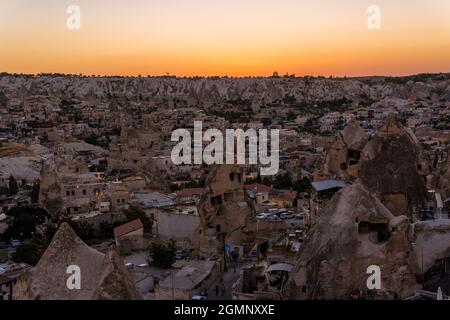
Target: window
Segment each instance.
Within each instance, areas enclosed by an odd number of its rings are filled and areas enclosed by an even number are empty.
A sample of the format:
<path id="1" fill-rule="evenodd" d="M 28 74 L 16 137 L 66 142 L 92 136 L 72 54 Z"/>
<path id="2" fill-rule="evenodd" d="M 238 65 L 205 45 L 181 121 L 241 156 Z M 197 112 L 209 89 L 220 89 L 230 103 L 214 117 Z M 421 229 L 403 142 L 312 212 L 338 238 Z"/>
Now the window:
<path id="1" fill-rule="evenodd" d="M 217 225 L 216 226 L 216 232 L 221 232 L 221 225 L 219 224 Z"/>
<path id="2" fill-rule="evenodd" d="M 66 196 L 70 196 L 70 191 L 68 189 L 66 192 Z"/>
<path id="3" fill-rule="evenodd" d="M 210 202 L 211 200 L 211 204 L 215 206 L 218 205 L 222 204 L 222 199 L 221 195 L 216 195 L 218 196 L 211 197 Z"/>
<path id="4" fill-rule="evenodd" d="M 358 226 L 358 233 L 361 234 L 371 234 L 371 233 L 375 236 L 368 238 L 371 240 L 376 243 L 381 243 L 386 241 L 389 240 L 390 236 L 391 235 L 387 224 L 385 223 L 372 223 L 364 221 L 361 221 Z"/>
<path id="5" fill-rule="evenodd" d="M 71 192 L 72 197 L 73 196 L 75 195 L 75 191 L 73 189 Z"/>
<path id="6" fill-rule="evenodd" d="M 348 150 L 348 156 L 350 164 L 351 165 L 353 165 L 359 162 L 361 156 L 361 152 L 357 150 Z"/>
<path id="7" fill-rule="evenodd" d="M 84 188 L 82 191 L 83 195 L 86 195 L 86 190 Z"/>

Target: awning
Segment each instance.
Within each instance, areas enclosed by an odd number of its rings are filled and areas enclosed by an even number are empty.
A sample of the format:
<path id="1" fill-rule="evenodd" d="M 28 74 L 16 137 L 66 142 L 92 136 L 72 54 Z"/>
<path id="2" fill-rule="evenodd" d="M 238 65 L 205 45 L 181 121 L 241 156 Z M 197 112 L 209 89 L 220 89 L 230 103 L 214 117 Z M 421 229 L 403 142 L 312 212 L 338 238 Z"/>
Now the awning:
<path id="1" fill-rule="evenodd" d="M 290 272 L 292 271 L 294 266 L 291 264 L 284 263 L 280 263 L 278 264 L 274 264 L 270 266 L 267 270 L 267 272 L 279 271 L 283 271 Z"/>
<path id="2" fill-rule="evenodd" d="M 324 180 L 322 181 L 316 181 L 311 183 L 313 187 L 317 192 L 334 189 L 340 188 L 344 188 L 347 184 L 345 182 L 336 180 Z"/>

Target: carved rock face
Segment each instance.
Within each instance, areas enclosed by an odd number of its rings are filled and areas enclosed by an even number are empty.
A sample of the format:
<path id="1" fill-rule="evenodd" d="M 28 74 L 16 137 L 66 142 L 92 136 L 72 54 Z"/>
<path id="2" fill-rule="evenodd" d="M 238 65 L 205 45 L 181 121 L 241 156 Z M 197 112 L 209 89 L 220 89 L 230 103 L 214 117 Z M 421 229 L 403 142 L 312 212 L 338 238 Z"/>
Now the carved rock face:
<path id="1" fill-rule="evenodd" d="M 59 181 L 57 166 L 53 160 L 50 160 L 43 163 L 41 170 L 40 179 L 39 204 L 42 208 L 46 209 L 52 218 L 57 218 L 64 213 L 64 202 L 61 196 L 62 189 L 60 179 Z"/>
<path id="2" fill-rule="evenodd" d="M 361 151 L 364 147 L 367 141 L 367 136 L 364 130 L 360 126 L 358 122 L 352 119 L 340 134 L 342 138 L 348 149 L 352 150 Z"/>
<path id="3" fill-rule="evenodd" d="M 221 247 L 222 236 L 225 235 L 225 241 L 229 244 L 233 244 L 237 245 L 247 241 L 251 241 L 255 224 L 255 210 L 253 204 L 248 197 L 244 189 L 243 178 L 238 166 L 232 165 L 220 165 L 213 169 L 206 182 L 206 189 L 202 197 L 198 206 L 201 223 L 199 229 L 200 247 L 209 248 Z"/>
<path id="4" fill-rule="evenodd" d="M 409 223 L 406 216 L 394 217 L 388 209 L 365 188 L 360 181 L 356 181 L 353 185 L 346 187 L 333 197 L 329 204 L 319 216 L 317 221 L 311 230 L 298 258 L 295 273 L 294 298 L 301 299 L 321 298 L 326 299 L 345 299 L 350 298 L 350 293 L 356 289 L 366 290 L 367 268 L 371 265 L 377 265 L 381 267 L 382 289 L 376 293 L 382 296 L 392 298 L 394 293 L 398 293 L 402 296 L 406 296 L 412 293 L 411 288 L 415 287 L 415 278 L 409 270 L 409 262 L 410 242 L 408 238 L 408 229 Z"/>
<path id="5" fill-rule="evenodd" d="M 420 147 L 418 142 L 413 133 L 408 130 L 401 125 L 393 114 L 387 118 L 379 129 L 375 137 L 370 140 L 365 147 L 362 153 L 361 166 L 359 177 L 368 190 L 375 194 L 391 212 L 395 215 L 405 214 L 414 205 L 423 205 L 427 198 L 427 194 L 424 181 L 419 173 L 418 166 L 420 158 Z"/>
<path id="6" fill-rule="evenodd" d="M 325 166 L 333 178 L 334 177 L 346 180 L 349 178 L 356 178 L 359 170 L 360 154 L 367 142 L 367 136 L 366 134 L 357 121 L 351 120 L 343 131 L 339 132 L 334 143 L 331 146 L 327 154 Z"/>

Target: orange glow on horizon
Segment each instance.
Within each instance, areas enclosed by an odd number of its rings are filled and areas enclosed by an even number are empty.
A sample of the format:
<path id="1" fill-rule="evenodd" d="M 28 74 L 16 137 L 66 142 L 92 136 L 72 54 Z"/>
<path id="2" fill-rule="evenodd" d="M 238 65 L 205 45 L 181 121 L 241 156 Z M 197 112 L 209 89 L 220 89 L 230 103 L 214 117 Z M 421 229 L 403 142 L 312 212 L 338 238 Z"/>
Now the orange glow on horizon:
<path id="1" fill-rule="evenodd" d="M 450 0 L 414 1 L 407 2 L 382 0 L 377 1 L 381 9 L 382 30 L 369 30 L 366 26 L 368 1 L 349 0 L 345 1 L 323 0 L 314 1 L 236 0 L 133 0 L 76 0 L 81 9 L 81 30 L 71 31 L 66 28 L 66 8 L 74 1 L 30 0 L 0 0 L 0 42 L 2 46 L 0 53 L 0 71 L 19 73 L 34 73 L 49 72 L 94 75 L 163 75 L 167 73 L 178 76 L 269 76 L 276 70 L 280 74 L 340 76 L 387 75 L 403 75 L 428 72 L 450 72 Z"/>

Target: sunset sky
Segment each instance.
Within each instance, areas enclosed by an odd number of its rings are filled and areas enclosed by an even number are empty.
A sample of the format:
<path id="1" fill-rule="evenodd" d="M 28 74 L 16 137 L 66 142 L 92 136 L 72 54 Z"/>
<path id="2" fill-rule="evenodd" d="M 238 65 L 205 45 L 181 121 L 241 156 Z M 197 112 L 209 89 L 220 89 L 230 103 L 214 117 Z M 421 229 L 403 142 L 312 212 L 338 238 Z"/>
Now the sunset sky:
<path id="1" fill-rule="evenodd" d="M 450 0 L 310 0 L 56 0 L 0 0 L 0 71 L 24 73 L 54 72 L 111 75 L 163 75 L 167 73 L 180 76 L 204 75 L 253 76 L 267 76 L 278 70 L 279 74 L 352 76 L 367 75 L 401 75 L 425 72 L 450 72 Z M 66 26 L 68 6 L 73 4 L 81 7 L 81 30 L 71 31 Z M 368 17 L 367 6 L 375 4 L 381 8 L 381 30 L 368 30 L 366 23 Z"/>

